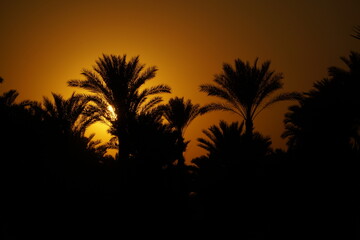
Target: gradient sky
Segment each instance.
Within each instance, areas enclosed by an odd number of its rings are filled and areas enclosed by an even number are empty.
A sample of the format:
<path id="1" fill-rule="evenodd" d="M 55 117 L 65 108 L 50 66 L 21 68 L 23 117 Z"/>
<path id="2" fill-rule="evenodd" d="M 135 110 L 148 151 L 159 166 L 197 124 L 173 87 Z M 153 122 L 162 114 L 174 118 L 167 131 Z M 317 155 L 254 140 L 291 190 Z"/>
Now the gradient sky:
<path id="1" fill-rule="evenodd" d="M 233 63 L 235 57 L 252 63 L 257 56 L 261 62 L 268 60 L 272 60 L 272 69 L 284 73 L 284 91 L 308 91 L 314 82 L 326 77 L 328 66 L 343 66 L 339 57 L 348 55 L 351 50 L 360 51 L 360 42 L 350 36 L 355 25 L 360 25 L 360 0 L 286 0 L 250 0 L 189 0 L 148 1 L 82 0 L 0 0 L 0 75 L 5 81 L 0 87 L 0 93 L 10 89 L 16 89 L 20 92 L 19 100 L 42 100 L 43 96 L 50 96 L 51 92 L 61 93 L 67 98 L 75 89 L 67 87 L 66 82 L 71 79 L 82 79 L 80 74 L 83 68 L 91 68 L 102 53 L 119 55 L 126 54 L 130 57 L 140 55 L 140 61 L 148 66 L 156 65 L 159 69 L 157 76 L 149 85 L 164 83 L 170 85 L 173 91 L 165 99 L 176 96 L 189 98 L 195 103 L 205 104 L 217 100 L 199 92 L 199 84 L 212 83 L 214 74 L 220 73 L 223 62 Z M 280 136 L 284 130 L 283 119 L 286 111 L 291 102 L 277 104 L 261 113 L 255 122 L 255 130 L 272 138 L 273 147 L 285 148 L 285 141 Z M 185 137 L 191 141 L 185 156 L 189 160 L 204 153 L 197 145 L 196 138 L 203 136 L 201 130 L 218 123 L 221 118 L 227 121 L 243 120 L 229 113 L 218 112 L 209 114 L 196 119 L 188 128 Z M 107 139 L 105 128 L 97 125 L 89 129 L 97 134 L 98 138 Z"/>

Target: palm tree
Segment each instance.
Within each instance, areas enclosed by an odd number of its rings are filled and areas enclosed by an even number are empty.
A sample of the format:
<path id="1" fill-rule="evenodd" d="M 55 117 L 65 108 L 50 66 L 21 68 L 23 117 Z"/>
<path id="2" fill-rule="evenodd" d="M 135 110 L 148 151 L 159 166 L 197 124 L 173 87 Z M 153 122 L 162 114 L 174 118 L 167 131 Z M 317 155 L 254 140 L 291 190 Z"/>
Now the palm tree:
<path id="1" fill-rule="evenodd" d="M 349 231 L 350 222 L 345 220 L 350 218 L 347 213 L 354 212 L 355 204 L 348 204 L 356 202 L 354 189 L 359 189 L 358 172 L 358 162 L 360 154 L 358 144 L 360 133 L 360 54 L 352 51 L 349 57 L 342 59 L 347 68 L 332 67 L 328 68 L 328 78 L 315 82 L 313 88 L 304 95 L 297 105 L 291 107 L 285 118 L 285 132 L 282 137 L 287 137 L 290 155 L 294 164 L 293 179 L 301 179 L 301 184 L 303 191 L 299 188 L 299 196 L 311 197 L 319 202 L 308 204 L 303 201 L 297 205 L 302 205 L 301 212 L 302 218 L 317 211 L 321 217 L 316 219 L 317 223 L 324 223 L 318 227 L 324 229 L 328 227 L 330 222 L 343 232 Z M 326 214 L 329 208 L 333 209 L 330 215 Z M 333 198 L 333 196 L 341 196 L 341 198 Z"/>
<path id="2" fill-rule="evenodd" d="M 16 99 L 19 95 L 18 91 L 13 89 L 3 93 L 0 97 L 0 104 L 4 106 L 11 107 L 11 106 L 13 107 L 17 105 L 20 107 L 25 107 L 30 105 L 35 102 L 33 102 L 28 100 L 25 100 L 21 102 L 18 104 L 15 103 Z M 4 80 L 1 76 L 0 79 L 0 84 L 3 83 Z"/>
<path id="3" fill-rule="evenodd" d="M 210 222 L 220 218 L 225 222 L 234 220 L 233 214 L 238 215 L 237 223 L 246 229 L 252 221 L 252 217 L 258 209 L 263 198 L 258 194 L 260 187 L 260 177 L 257 170 L 261 169 L 262 164 L 271 152 L 270 143 L 269 138 L 263 137 L 258 133 L 254 133 L 250 139 L 244 132 L 245 128 L 244 122 L 234 122 L 229 124 L 224 121 L 220 121 L 219 125 L 212 125 L 208 130 L 204 130 L 205 138 L 198 138 L 199 146 L 206 150 L 207 154 L 191 161 L 198 167 L 198 192 L 203 202 L 202 203 L 205 209 L 207 208 L 211 215 L 205 215 L 205 220 L 210 219 Z"/>
<path id="4" fill-rule="evenodd" d="M 358 144 L 360 124 L 360 113 L 358 110 L 360 107 L 359 93 L 360 89 L 360 54 L 352 51 L 349 58 L 341 58 L 349 69 L 344 69 L 336 67 L 331 67 L 328 69 L 329 77 L 315 83 L 313 89 L 305 93 L 303 98 L 299 99 L 299 104 L 289 107 L 289 111 L 285 116 L 285 131 L 281 137 L 288 138 L 288 145 L 290 150 L 301 150 L 303 153 L 305 149 L 311 153 L 316 152 L 327 153 L 339 150 L 343 151 L 352 146 L 355 150 L 358 149 Z"/>
<path id="5" fill-rule="evenodd" d="M 65 99 L 59 94 L 52 93 L 53 101 L 46 97 L 43 98 L 43 105 L 39 104 L 32 104 L 31 109 L 35 111 L 36 114 L 41 115 L 44 121 L 51 130 L 56 130 L 55 135 L 61 138 L 66 138 L 72 142 L 68 147 L 81 149 L 85 149 L 96 154 L 98 156 L 105 157 L 106 151 L 110 148 L 109 144 L 100 144 L 101 140 L 93 140 L 95 134 L 90 134 L 89 136 L 85 136 L 85 132 L 89 126 L 100 120 L 100 116 L 93 112 L 89 106 L 90 99 L 83 95 L 73 93 L 68 99 Z"/>
<path id="6" fill-rule="evenodd" d="M 19 94 L 16 90 L 10 90 L 6 92 L 1 96 L 0 97 L 0 103 L 7 106 L 11 106 L 15 104 L 15 101 Z"/>
<path id="7" fill-rule="evenodd" d="M 208 106 L 204 106 L 202 107 L 198 104 L 193 104 L 190 99 L 186 101 L 182 98 L 176 97 L 169 100 L 168 104 L 159 106 L 158 110 L 160 111 L 170 127 L 171 127 L 177 136 L 177 145 L 179 153 L 178 154 L 178 165 L 183 167 L 185 160 L 183 155 L 189 142 L 189 141 L 184 142 L 184 134 L 186 129 L 193 120 L 197 117 L 202 115 L 206 113 L 210 110 Z"/>
<path id="8" fill-rule="evenodd" d="M 244 124 L 239 124 L 239 122 L 234 122 L 229 125 L 224 121 L 220 121 L 219 126 L 213 125 L 207 130 L 203 130 L 203 132 L 207 137 L 209 139 L 203 138 L 198 138 L 199 146 L 204 149 L 208 152 L 207 156 L 216 159 L 220 158 L 224 161 L 228 160 L 228 157 L 232 158 L 233 157 L 237 158 L 233 153 L 238 150 L 238 145 L 241 143 L 243 134 Z"/>
<path id="9" fill-rule="evenodd" d="M 235 163 L 236 165 L 239 157 L 244 159 L 249 158 L 256 158 L 264 156 L 270 153 L 271 149 L 270 148 L 271 143 L 270 138 L 264 137 L 260 134 L 256 132 L 253 134 L 251 139 L 247 138 L 247 136 L 244 132 L 244 123 L 235 122 L 228 124 L 224 121 L 220 121 L 219 126 L 213 125 L 207 130 L 203 130 L 203 132 L 208 138 L 198 138 L 199 146 L 207 151 L 207 158 L 214 160 L 222 164 Z"/>
<path id="10" fill-rule="evenodd" d="M 212 103 L 212 109 L 230 111 L 239 115 L 245 120 L 246 135 L 252 135 L 253 131 L 253 122 L 257 115 L 263 110 L 273 104 L 280 101 L 296 99 L 299 95 L 293 92 L 280 94 L 270 99 L 268 99 L 275 91 L 280 90 L 283 86 L 282 81 L 283 77 L 281 73 L 277 73 L 269 70 L 270 66 L 270 61 L 266 61 L 259 67 L 257 66 L 258 58 L 257 58 L 252 67 L 248 61 L 246 63 L 239 59 L 235 59 L 235 67 L 231 66 L 230 64 L 224 63 L 222 73 L 215 75 L 214 82 L 217 84 L 205 84 L 200 86 L 200 91 L 207 93 L 208 96 L 214 96 L 225 100 L 225 103 Z"/>
<path id="11" fill-rule="evenodd" d="M 128 61 L 125 55 L 121 56 L 109 55 L 104 55 L 96 61 L 96 65 L 92 68 L 95 71 L 83 70 L 82 74 L 86 80 L 71 80 L 68 82 L 69 86 L 82 88 L 94 94 L 87 97 L 95 103 L 92 107 L 94 112 L 97 112 L 104 122 L 108 123 L 111 126 L 110 133 L 116 137 L 118 141 L 119 157 L 126 160 L 130 154 L 127 145 L 127 139 L 129 136 L 128 127 L 129 123 L 137 114 L 144 113 L 150 110 L 156 105 L 162 101 L 161 97 L 157 96 L 149 100 L 148 97 L 154 95 L 162 93 L 170 93 L 170 88 L 166 85 L 159 85 L 141 90 L 140 89 L 147 81 L 154 78 L 157 70 L 156 66 L 145 69 L 145 65 L 139 63 L 139 56 L 135 57 Z"/>
<path id="12" fill-rule="evenodd" d="M 88 112 L 88 106 L 89 100 L 83 95 L 79 95 L 74 93 L 67 99 L 65 99 L 59 94 L 52 93 L 53 99 L 53 103 L 48 97 L 44 97 L 43 101 L 43 105 L 44 119 L 55 124 L 56 124 L 61 133 L 82 137 L 84 137 L 85 132 L 88 127 L 100 119 L 97 115 Z"/>

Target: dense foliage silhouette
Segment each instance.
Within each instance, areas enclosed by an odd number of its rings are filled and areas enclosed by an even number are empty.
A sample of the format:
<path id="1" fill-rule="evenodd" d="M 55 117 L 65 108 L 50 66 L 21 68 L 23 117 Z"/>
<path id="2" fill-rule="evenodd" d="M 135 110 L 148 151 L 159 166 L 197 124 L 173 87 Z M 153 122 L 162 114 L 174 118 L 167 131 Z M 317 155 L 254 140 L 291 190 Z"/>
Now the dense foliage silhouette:
<path id="1" fill-rule="evenodd" d="M 83 70 L 84 80 L 70 80 L 69 86 L 83 88 L 91 93 L 73 94 L 68 98 L 52 93 L 52 99 L 45 97 L 42 102 L 28 100 L 17 102 L 19 93 L 15 90 L 5 91 L 0 97 L 0 146 L 1 156 L 0 166 L 2 206 L 0 219 L 3 239 L 26 239 L 34 237 L 42 239 L 86 238 L 115 239 L 130 235 L 135 238 L 145 233 L 152 238 L 193 237 L 206 238 L 220 233 L 222 238 L 253 239 L 303 239 L 312 236 L 320 239 L 332 236 L 341 239 L 354 239 L 354 230 L 359 228 L 359 206 L 356 192 L 359 187 L 360 127 L 360 54 L 352 51 L 348 58 L 342 58 L 347 68 L 329 67 L 329 77 L 314 83 L 313 88 L 303 93 L 283 93 L 271 98 L 272 93 L 282 88 L 282 75 L 269 70 L 270 62 L 265 62 L 259 67 L 237 59 L 234 66 L 224 63 L 222 73 L 215 76 L 215 84 L 202 84 L 199 90 L 226 101 L 203 106 L 179 97 L 172 97 L 166 104 L 158 94 L 170 93 L 170 87 L 164 84 L 144 89 L 144 84 L 155 77 L 156 67 L 145 68 L 136 57 L 128 61 L 126 56 L 104 55 L 96 61 L 93 71 Z M 281 100 L 297 100 L 296 104 L 290 106 L 284 120 L 287 149 L 272 149 L 270 138 L 254 131 L 253 120 L 263 109 Z M 184 138 L 185 129 L 196 118 L 212 110 L 226 110 L 238 113 L 245 121 L 228 123 L 224 120 L 203 130 L 203 135 L 198 138 L 198 145 L 205 150 L 205 154 L 187 162 L 183 157 L 188 143 Z M 95 139 L 95 135 L 88 132 L 88 127 L 97 122 L 106 122 L 110 127 L 110 132 L 114 137 L 105 144 Z M 107 154 L 109 148 L 119 149 L 114 157 Z"/>
<path id="2" fill-rule="evenodd" d="M 341 58 L 349 69 L 343 69 L 335 67 L 329 67 L 329 77 L 315 83 L 313 89 L 305 93 L 297 105 L 291 106 L 285 117 L 286 130 L 282 136 L 288 138 L 288 151 L 292 155 L 291 160 L 296 168 L 297 178 L 296 187 L 302 196 L 303 203 L 299 214 L 304 217 L 312 228 L 316 228 L 319 235 L 321 230 L 330 232 L 335 236 L 352 238 L 348 235 L 354 228 L 354 213 L 359 210 L 355 205 L 355 191 L 359 186 L 358 172 L 360 154 L 359 149 L 360 103 L 359 99 L 360 81 L 360 53 L 351 52 L 348 58 Z M 314 197 L 313 201 L 305 200 L 310 196 Z M 306 213 L 311 219 L 305 218 Z"/>

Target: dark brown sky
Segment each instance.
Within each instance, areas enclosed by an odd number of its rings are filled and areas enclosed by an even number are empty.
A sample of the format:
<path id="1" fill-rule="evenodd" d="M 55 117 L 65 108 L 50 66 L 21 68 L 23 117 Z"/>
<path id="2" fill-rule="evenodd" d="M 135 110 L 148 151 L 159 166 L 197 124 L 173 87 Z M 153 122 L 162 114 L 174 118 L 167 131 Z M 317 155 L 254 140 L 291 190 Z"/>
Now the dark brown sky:
<path id="1" fill-rule="evenodd" d="M 39 0 L 0 0 L 0 74 L 6 81 L 1 87 L 0 92 L 13 88 L 20 92 L 20 99 L 42 100 L 42 96 L 50 96 L 51 91 L 60 93 L 68 97 L 73 90 L 65 85 L 68 80 L 81 78 L 80 73 L 83 68 L 90 68 L 102 53 L 115 54 L 140 55 L 141 61 L 149 66 L 156 65 L 159 69 L 157 77 L 151 84 L 166 83 L 172 87 L 173 93 L 167 97 L 180 96 L 191 98 L 194 103 L 207 103 L 213 100 L 198 91 L 199 84 L 212 82 L 214 74 L 219 73 L 223 62 L 232 62 L 236 58 L 252 61 L 258 56 L 261 61 L 272 60 L 272 69 L 284 73 L 284 91 L 305 91 L 310 89 L 314 81 L 320 80 L 326 76 L 327 68 L 332 65 L 341 66 L 340 56 L 347 56 L 350 50 L 360 51 L 360 43 L 349 36 L 354 25 L 360 25 L 360 0 L 354 0 L 283 0 L 254 0 L 250 1 L 238 0 L 189 0 L 148 1 L 132 0 L 126 1 L 104 0 L 100 1 L 82 0 L 43 1 Z M 279 136 L 284 131 L 282 119 L 290 102 L 275 106 L 259 115 L 255 123 L 255 129 L 272 138 L 274 147 L 284 147 L 284 141 Z M 196 138 L 202 136 L 201 130 L 221 120 L 241 120 L 230 114 L 212 113 L 195 120 L 187 130 L 186 137 L 191 140 L 186 157 L 190 159 L 202 153 L 196 145 Z M 95 126 L 90 131 L 96 131 L 98 137 L 105 138 L 105 127 Z"/>

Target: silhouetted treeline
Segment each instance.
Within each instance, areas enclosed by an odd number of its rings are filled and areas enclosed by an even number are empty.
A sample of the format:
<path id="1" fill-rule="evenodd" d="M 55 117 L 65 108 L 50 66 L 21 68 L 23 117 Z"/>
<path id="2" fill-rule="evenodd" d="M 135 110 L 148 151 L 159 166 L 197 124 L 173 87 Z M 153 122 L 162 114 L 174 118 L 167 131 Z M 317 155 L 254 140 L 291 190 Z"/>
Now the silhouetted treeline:
<path id="1" fill-rule="evenodd" d="M 221 73 L 215 76 L 214 83 L 201 85 L 200 90 L 222 101 L 203 106 L 178 97 L 172 98 L 164 104 L 159 94 L 170 93 L 172 89 L 166 85 L 144 88 L 144 84 L 155 77 L 156 67 L 145 68 L 138 57 L 128 60 L 126 56 L 102 55 L 93 70 L 83 70 L 84 80 L 71 80 L 68 85 L 89 90 L 89 94 L 72 94 L 67 100 L 58 94 L 52 93 L 52 99 L 44 98 L 42 102 L 29 101 L 17 102 L 17 90 L 6 91 L 0 96 L 1 162 L 1 189 L 2 203 L 1 226 L 4 239 L 27 239 L 31 237 L 50 239 L 78 238 L 113 239 L 131 235 L 163 238 L 190 237 L 204 238 L 220 234 L 225 239 L 294 239 L 335 237 L 341 239 L 355 239 L 355 231 L 358 227 L 359 209 L 356 194 L 359 187 L 360 127 L 360 54 L 352 51 L 348 58 L 342 58 L 348 68 L 329 67 L 329 77 L 315 83 L 312 89 L 303 93 L 281 93 L 271 98 L 274 93 L 283 87 L 282 74 L 270 70 L 269 60 L 258 67 L 258 59 L 252 64 L 237 59 L 233 65 L 225 63 Z M 283 100 L 295 100 L 284 117 L 285 131 L 282 136 L 287 139 L 287 150 L 271 148 L 271 139 L 256 131 L 253 121 L 263 109 Z M 230 111 L 239 115 L 239 121 L 230 123 L 223 121 L 206 129 L 198 139 L 199 146 L 206 150 L 206 154 L 185 163 L 184 155 L 188 142 L 184 137 L 185 129 L 193 120 L 209 111 Z M 113 138 L 107 143 L 93 140 L 95 136 L 85 134 L 89 125 L 100 121 L 108 124 Z M 114 157 L 106 154 L 108 149 L 118 149 L 118 154 Z"/>

